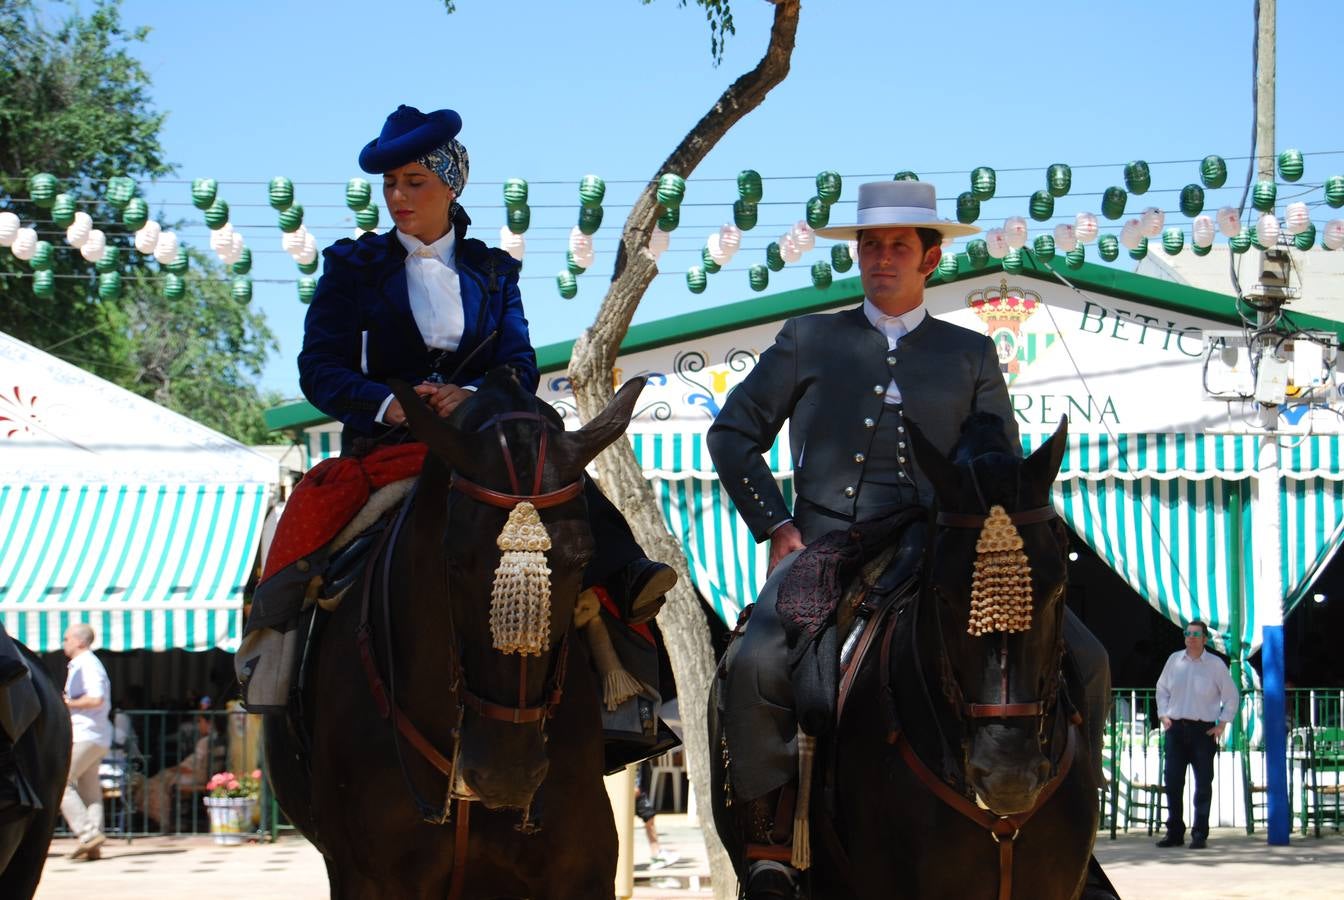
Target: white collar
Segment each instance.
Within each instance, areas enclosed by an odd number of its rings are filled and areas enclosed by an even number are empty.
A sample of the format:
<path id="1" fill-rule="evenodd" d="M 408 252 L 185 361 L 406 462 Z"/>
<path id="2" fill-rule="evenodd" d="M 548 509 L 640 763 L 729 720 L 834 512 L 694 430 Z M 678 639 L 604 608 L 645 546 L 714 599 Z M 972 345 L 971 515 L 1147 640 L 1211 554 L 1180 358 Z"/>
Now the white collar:
<path id="1" fill-rule="evenodd" d="M 869 299 L 865 298 L 862 307 L 865 315 L 874 327 L 885 332 L 893 324 L 899 322 L 904 328 L 907 334 L 911 332 L 922 323 L 928 314 L 925 304 L 921 302 L 918 306 L 898 316 L 891 316 L 884 313 L 873 304 Z"/>
<path id="2" fill-rule="evenodd" d="M 405 234 L 399 230 L 395 230 L 395 234 L 407 252 L 408 258 L 415 256 L 422 248 L 426 248 L 445 265 L 452 265 L 455 241 L 455 232 L 451 227 L 446 234 L 432 243 L 427 245 L 414 236 Z"/>

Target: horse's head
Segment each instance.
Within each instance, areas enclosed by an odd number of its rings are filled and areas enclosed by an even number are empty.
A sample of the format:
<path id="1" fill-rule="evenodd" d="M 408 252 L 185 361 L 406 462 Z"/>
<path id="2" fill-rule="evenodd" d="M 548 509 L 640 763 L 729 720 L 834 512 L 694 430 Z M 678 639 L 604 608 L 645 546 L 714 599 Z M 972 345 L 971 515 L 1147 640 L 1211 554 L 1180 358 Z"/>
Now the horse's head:
<path id="1" fill-rule="evenodd" d="M 1067 441 L 1067 419 L 1062 419 L 1054 435 L 1025 460 L 1014 453 L 998 416 L 980 413 L 969 417 L 950 459 L 939 453 L 914 427 L 910 430 L 917 461 L 934 486 L 939 516 L 926 584 L 942 647 L 938 668 L 942 691 L 964 726 L 965 779 L 982 803 L 1001 816 L 1029 810 L 1050 777 L 1051 763 L 1043 749 L 1056 726 L 1054 705 L 1059 685 L 1066 580 L 1065 533 L 1051 506 L 1050 493 Z"/>
<path id="2" fill-rule="evenodd" d="M 527 808 L 548 771 L 544 729 L 563 688 L 568 638 L 583 571 L 594 549 L 582 489 L 585 465 L 625 431 L 644 379 L 629 381 L 599 415 L 578 431 L 567 433 L 554 410 L 521 387 L 509 369 L 493 370 L 476 393 L 446 420 L 436 417 L 406 386 L 395 387 L 414 436 L 430 445 L 425 476 L 453 474 L 439 533 L 448 585 L 416 585 L 415 589 L 437 592 L 452 636 L 443 661 L 443 688 L 465 707 L 458 742 L 458 771 L 467 786 L 490 808 Z M 443 568 L 429 577 L 443 578 Z"/>

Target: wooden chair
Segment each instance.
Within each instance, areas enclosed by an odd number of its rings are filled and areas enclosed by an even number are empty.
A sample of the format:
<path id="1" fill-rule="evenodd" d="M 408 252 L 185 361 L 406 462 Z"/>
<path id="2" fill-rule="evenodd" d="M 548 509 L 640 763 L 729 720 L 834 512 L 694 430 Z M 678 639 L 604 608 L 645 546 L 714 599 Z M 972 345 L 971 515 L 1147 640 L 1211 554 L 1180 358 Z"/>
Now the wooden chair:
<path id="1" fill-rule="evenodd" d="M 1309 728 L 1305 733 L 1306 751 L 1301 763 L 1302 767 L 1300 786 L 1303 834 L 1308 820 L 1314 822 L 1314 836 L 1320 837 L 1323 823 L 1330 823 L 1338 833 L 1344 820 L 1344 805 L 1340 802 L 1344 794 L 1344 727 Z"/>
<path id="2" fill-rule="evenodd" d="M 1127 776 L 1122 768 L 1118 766 L 1113 770 L 1107 760 L 1103 765 L 1103 773 L 1106 783 L 1100 788 L 1101 810 L 1101 823 L 1099 828 L 1110 829 L 1114 820 L 1115 827 L 1128 832 L 1132 826 L 1143 825 L 1150 836 L 1159 829 L 1163 797 L 1162 785 L 1133 781 Z M 1111 781 L 1113 774 L 1115 779 L 1114 787 Z"/>

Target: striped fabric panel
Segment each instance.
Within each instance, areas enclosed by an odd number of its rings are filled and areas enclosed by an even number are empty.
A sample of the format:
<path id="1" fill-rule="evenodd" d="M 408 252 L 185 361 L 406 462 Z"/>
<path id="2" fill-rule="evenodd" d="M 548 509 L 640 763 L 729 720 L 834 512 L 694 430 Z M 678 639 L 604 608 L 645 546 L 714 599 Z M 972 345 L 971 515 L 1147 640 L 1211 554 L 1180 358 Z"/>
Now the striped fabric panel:
<path id="1" fill-rule="evenodd" d="M 1080 433 L 1069 433 L 1069 446 L 1062 463 L 1059 477 L 1098 480 L 1111 478 L 1202 479 L 1217 478 L 1232 479 L 1249 477 L 1254 474 L 1256 438 L 1251 436 L 1151 433 L 1123 433 L 1115 436 Z M 1022 434 L 1024 451 L 1030 454 L 1050 437 L 1051 432 Z"/>
<path id="2" fill-rule="evenodd" d="M 241 636 L 242 592 L 252 567 L 269 498 L 266 484 L 50 485 L 0 484 L 0 613 L 8 630 L 36 651 L 58 650 L 66 626 L 84 620 L 97 630 L 101 650 L 234 649 Z"/>
<path id="3" fill-rule="evenodd" d="M 1324 569 L 1338 549 L 1344 534 L 1344 481 L 1323 478 L 1301 479 L 1284 478 L 1282 482 L 1281 506 L 1281 557 L 1285 594 L 1285 615 L 1293 609 L 1306 595 L 1319 572 Z"/>

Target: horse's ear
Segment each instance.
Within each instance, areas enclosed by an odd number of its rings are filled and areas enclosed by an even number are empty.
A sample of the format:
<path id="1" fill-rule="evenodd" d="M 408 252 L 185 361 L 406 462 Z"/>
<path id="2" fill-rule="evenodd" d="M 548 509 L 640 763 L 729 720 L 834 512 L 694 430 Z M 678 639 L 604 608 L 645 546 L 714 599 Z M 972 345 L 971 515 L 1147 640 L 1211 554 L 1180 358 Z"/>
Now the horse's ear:
<path id="1" fill-rule="evenodd" d="M 907 417 L 906 423 L 911 445 L 917 465 L 933 486 L 936 498 L 942 499 L 953 496 L 960 482 L 957 468 L 948 458 L 929 442 L 915 423 Z"/>
<path id="2" fill-rule="evenodd" d="M 564 438 L 573 449 L 575 462 L 580 466 L 584 466 L 624 433 L 630 422 L 635 404 L 647 380 L 643 375 L 627 381 L 601 412 L 576 432 L 567 433 Z"/>
<path id="3" fill-rule="evenodd" d="M 1063 415 L 1054 434 L 1039 447 L 1024 461 L 1021 469 L 1023 480 L 1027 483 L 1047 491 L 1056 478 L 1062 462 L 1062 458 L 1068 444 L 1068 415 Z"/>
<path id="4" fill-rule="evenodd" d="M 399 402 L 405 415 L 410 432 L 417 439 L 425 442 L 431 450 L 454 469 L 460 468 L 459 463 L 465 455 L 461 433 L 449 425 L 429 408 L 411 386 L 399 380 L 389 379 L 388 385 Z"/>

